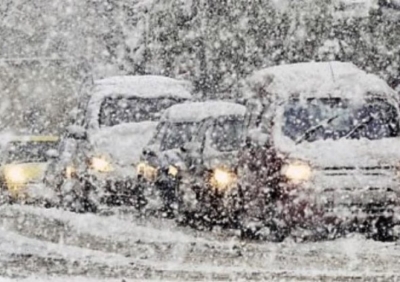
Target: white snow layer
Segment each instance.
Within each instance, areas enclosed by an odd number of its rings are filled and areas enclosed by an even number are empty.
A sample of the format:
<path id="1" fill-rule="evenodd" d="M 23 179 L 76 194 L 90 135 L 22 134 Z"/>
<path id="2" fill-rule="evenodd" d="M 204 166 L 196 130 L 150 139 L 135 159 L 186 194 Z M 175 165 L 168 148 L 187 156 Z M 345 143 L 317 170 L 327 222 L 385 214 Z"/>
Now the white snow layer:
<path id="1" fill-rule="evenodd" d="M 101 100 L 105 97 L 112 96 L 122 96 L 146 98 L 163 98 L 165 97 L 185 99 L 191 99 L 192 86 L 190 82 L 161 76 L 149 75 L 144 76 L 120 76 L 110 77 L 95 81 L 95 88 L 93 98 Z"/>
<path id="2" fill-rule="evenodd" d="M 397 100 L 397 95 L 394 90 L 389 87 L 386 82 L 377 76 L 372 74 L 368 74 L 351 63 L 334 62 L 323 62 L 301 63 L 276 66 L 257 71 L 250 77 L 248 81 L 251 91 L 246 91 L 245 95 L 249 98 L 260 95 L 260 91 L 268 94 L 272 94 L 276 95 L 275 99 L 286 100 L 292 97 L 299 96 L 303 98 L 310 97 L 334 97 L 338 95 L 343 98 L 361 100 L 371 96 L 389 95 L 393 98 Z"/>
<path id="3" fill-rule="evenodd" d="M 202 273 L 212 281 L 212 274 L 228 275 L 229 281 L 234 281 L 238 274 L 258 274 L 276 281 L 293 281 L 297 277 L 304 281 L 330 280 L 334 278 L 345 281 L 355 278 L 366 278 L 379 279 L 385 277 L 390 279 L 392 275 L 398 276 L 399 246 L 395 243 L 381 243 L 368 240 L 361 236 L 353 236 L 333 241 L 297 244 L 292 241 L 287 241 L 281 244 L 270 243 L 240 242 L 225 236 L 220 237 L 215 234 L 201 233 L 196 235 L 189 229 L 179 229 L 169 225 L 155 226 L 148 221 L 145 225 L 134 220 L 124 220 L 118 216 L 103 217 L 96 215 L 81 215 L 53 209 L 49 210 L 30 207 L 13 206 L 0 207 L 0 245 L 1 261 L 14 260 L 25 255 L 56 260 L 60 258 L 72 261 L 87 262 L 88 267 L 97 264 L 129 269 L 146 273 L 148 268 L 162 273 L 156 278 L 156 271 L 151 279 L 164 279 L 162 272 L 174 271 Z M 65 281 L 79 282 L 104 281 L 119 281 L 112 278 L 108 280 L 104 277 L 94 280 L 87 276 L 79 277 L 49 276 L 39 269 L 31 277 L 19 278 L 22 282 Z M 55 230 L 66 235 L 64 240 L 50 242 Z M 115 245 L 115 249 L 106 248 L 111 241 Z M 126 277 L 125 281 L 134 281 Z M 19 269 L 25 269 L 22 264 Z M 183 279 L 177 281 L 188 281 Z"/>
<path id="4" fill-rule="evenodd" d="M 206 102 L 198 102 L 186 103 L 175 105 L 166 110 L 163 115 L 161 119 L 162 121 L 181 122 L 197 122 L 202 121 L 209 118 L 216 118 L 224 116 L 230 116 L 234 115 L 239 116 L 244 116 L 246 112 L 246 107 L 235 103 L 230 102 L 218 101 L 208 101 Z"/>
<path id="5" fill-rule="evenodd" d="M 124 164 L 131 164 L 135 163 L 139 160 L 141 152 L 145 145 L 147 145 L 154 133 L 158 123 L 156 122 L 147 121 L 147 122 L 121 124 L 111 127 L 101 128 L 90 133 L 90 139 L 95 147 L 96 153 L 107 155 Z"/>

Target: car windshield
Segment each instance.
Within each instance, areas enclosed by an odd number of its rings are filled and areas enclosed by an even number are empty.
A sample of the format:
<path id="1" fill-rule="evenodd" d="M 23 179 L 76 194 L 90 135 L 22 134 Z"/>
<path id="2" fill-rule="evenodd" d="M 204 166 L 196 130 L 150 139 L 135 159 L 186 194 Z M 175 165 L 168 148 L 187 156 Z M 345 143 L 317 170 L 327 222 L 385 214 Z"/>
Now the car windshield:
<path id="1" fill-rule="evenodd" d="M 5 159 L 5 163 L 18 163 L 41 162 L 46 162 L 49 160 L 47 152 L 50 150 L 57 150 L 58 146 L 58 142 L 12 142 L 8 148 Z"/>
<path id="2" fill-rule="evenodd" d="M 161 149 L 162 151 L 174 149 L 183 147 L 187 143 L 192 141 L 196 133 L 200 127 L 200 123 L 183 122 L 181 123 L 162 123 L 158 132 L 156 139 L 161 140 Z"/>
<path id="3" fill-rule="evenodd" d="M 179 102 L 179 100 L 168 98 L 142 99 L 144 98 L 114 98 L 108 97 L 101 104 L 99 116 L 99 125 L 105 127 L 109 127 L 124 123 L 148 121 L 158 121 L 162 111 Z"/>
<path id="4" fill-rule="evenodd" d="M 243 138 L 244 130 L 244 119 L 239 117 L 228 118 L 218 119 L 213 128 L 211 135 L 212 146 L 219 151 L 231 151 L 238 150 L 241 144 Z"/>
<path id="5" fill-rule="evenodd" d="M 398 115 L 395 107 L 381 99 L 370 100 L 362 104 L 355 104 L 339 98 L 327 98 L 325 99 L 309 99 L 305 101 L 296 100 L 292 100 L 285 106 L 284 115 L 283 133 L 295 141 L 302 140 L 310 142 L 329 139 L 336 140 L 342 138 L 349 138 L 354 139 L 365 138 L 373 140 L 398 136 L 399 132 Z"/>

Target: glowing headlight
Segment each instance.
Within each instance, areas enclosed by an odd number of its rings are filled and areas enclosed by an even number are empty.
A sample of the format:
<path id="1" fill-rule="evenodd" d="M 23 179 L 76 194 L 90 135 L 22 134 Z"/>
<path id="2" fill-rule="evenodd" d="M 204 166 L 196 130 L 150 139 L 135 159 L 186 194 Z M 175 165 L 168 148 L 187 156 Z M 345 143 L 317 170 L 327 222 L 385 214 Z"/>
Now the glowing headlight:
<path id="1" fill-rule="evenodd" d="M 237 177 L 234 173 L 224 169 L 222 169 L 218 168 L 214 170 L 210 180 L 211 184 L 215 189 L 220 190 L 225 190 L 230 188 L 236 183 Z"/>
<path id="2" fill-rule="evenodd" d="M 6 181 L 11 184 L 24 184 L 27 180 L 26 174 L 23 168 L 16 166 L 9 166 L 4 172 Z"/>
<path id="3" fill-rule="evenodd" d="M 76 173 L 76 171 L 75 167 L 71 166 L 67 166 L 65 170 L 65 174 L 66 178 L 70 178 L 69 179 L 73 177 Z"/>
<path id="4" fill-rule="evenodd" d="M 312 171 L 310 166 L 306 163 L 305 163 L 297 161 L 283 167 L 282 171 L 283 175 L 287 177 L 290 181 L 296 184 L 306 181 L 308 181 L 311 177 Z"/>
<path id="5" fill-rule="evenodd" d="M 112 169 L 111 165 L 108 161 L 103 158 L 99 157 L 95 157 L 91 159 L 91 167 L 97 171 L 100 172 L 108 172 L 112 171 Z"/>
<path id="6" fill-rule="evenodd" d="M 168 174 L 174 177 L 176 177 L 178 173 L 179 172 L 177 167 L 171 165 L 170 167 L 169 165 Z"/>
<path id="7" fill-rule="evenodd" d="M 146 180 L 151 181 L 155 179 L 157 175 L 157 168 L 155 168 L 151 166 L 144 162 L 142 162 L 138 164 L 136 170 L 137 168 L 137 174 L 143 176 Z"/>

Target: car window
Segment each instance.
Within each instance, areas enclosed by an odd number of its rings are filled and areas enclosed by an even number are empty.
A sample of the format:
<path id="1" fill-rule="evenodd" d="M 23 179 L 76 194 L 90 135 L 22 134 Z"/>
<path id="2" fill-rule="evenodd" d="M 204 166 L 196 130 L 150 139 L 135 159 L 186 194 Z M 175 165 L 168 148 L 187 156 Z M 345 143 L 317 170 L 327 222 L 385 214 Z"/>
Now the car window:
<path id="1" fill-rule="evenodd" d="M 211 146 L 216 149 L 220 151 L 229 151 L 238 150 L 243 140 L 244 132 L 244 117 L 231 117 L 227 118 L 225 117 L 217 120 L 214 124 L 211 134 Z"/>
<path id="2" fill-rule="evenodd" d="M 148 121 L 158 121 L 160 117 L 161 112 L 180 101 L 176 99 L 166 98 L 149 99 L 137 98 L 115 98 L 107 97 L 102 103 L 100 107 L 99 120 L 100 126 L 109 127 L 124 123 Z"/>
<path id="3" fill-rule="evenodd" d="M 48 150 L 57 150 L 60 142 L 11 142 L 8 147 L 5 159 L 5 163 L 15 163 L 42 162 L 46 162 L 50 160 L 47 154 Z"/>
<path id="4" fill-rule="evenodd" d="M 161 149 L 162 151 L 180 148 L 184 146 L 187 143 L 193 141 L 200 127 L 201 123 L 197 122 L 196 123 L 186 122 L 180 123 L 165 123 L 163 127 L 160 130 L 161 136 Z"/>
<path id="5" fill-rule="evenodd" d="M 365 138 L 372 140 L 399 136 L 398 114 L 395 107 L 382 99 L 374 99 L 361 104 L 353 104 L 348 101 L 337 98 L 331 98 L 327 99 L 312 99 L 302 102 L 298 100 L 293 100 L 285 106 L 284 115 L 284 124 L 282 129 L 284 134 L 294 140 L 296 140 L 312 128 L 322 123 L 326 120 L 333 119 L 327 125 L 320 126 L 311 132 L 309 137 L 307 137 L 307 141 L 312 142 L 318 140 L 332 139 L 335 140 L 345 137 L 354 129 L 356 129 L 348 138 L 356 139 Z"/>

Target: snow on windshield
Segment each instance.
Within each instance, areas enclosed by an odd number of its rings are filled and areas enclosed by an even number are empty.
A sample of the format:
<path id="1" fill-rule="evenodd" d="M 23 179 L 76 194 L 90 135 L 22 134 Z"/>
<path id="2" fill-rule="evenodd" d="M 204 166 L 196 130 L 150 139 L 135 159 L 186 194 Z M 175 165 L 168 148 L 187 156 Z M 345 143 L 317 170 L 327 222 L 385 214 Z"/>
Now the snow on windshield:
<path id="1" fill-rule="evenodd" d="M 5 159 L 2 161 L 5 163 L 17 163 L 40 162 L 47 162 L 49 159 L 48 152 L 51 150 L 58 150 L 58 142 L 11 142 L 8 146 Z"/>
<path id="2" fill-rule="evenodd" d="M 308 99 L 304 102 L 297 100 L 290 101 L 285 107 L 284 115 L 285 121 L 282 129 L 284 134 L 294 140 L 306 134 L 309 135 L 305 137 L 308 142 L 330 139 L 336 140 L 345 137 L 353 139 L 366 138 L 372 140 L 399 136 L 399 126 L 398 113 L 396 108 L 385 101 L 381 100 L 375 100 L 369 101 L 364 104 L 354 104 L 339 98 L 328 98 L 324 99 Z M 322 125 L 308 133 L 309 130 L 317 126 L 322 122 L 328 120 L 328 124 Z"/>
<path id="3" fill-rule="evenodd" d="M 230 117 L 222 117 L 209 123 L 209 131 L 210 145 L 215 149 L 222 152 L 225 151 L 229 151 L 238 150 L 243 141 L 245 132 L 244 127 L 244 120 L 242 116 L 232 116 Z M 180 148 L 184 147 L 184 145 L 192 141 L 196 140 L 200 145 L 203 139 L 208 135 L 200 136 L 199 133 L 207 131 L 203 127 L 206 122 L 182 122 L 178 123 L 162 122 L 160 126 L 157 134 L 151 143 L 155 143 L 157 140 L 161 140 L 161 149 L 162 151 Z"/>
<path id="4" fill-rule="evenodd" d="M 163 122 L 160 129 L 157 134 L 156 139 L 160 139 L 161 143 L 161 149 L 162 151 L 181 148 L 187 143 L 192 141 L 198 132 L 200 127 L 201 123 L 184 122 L 180 123 L 175 123 Z"/>
<path id="5" fill-rule="evenodd" d="M 179 100 L 167 98 L 148 99 L 138 98 L 113 98 L 109 97 L 104 100 L 100 108 L 99 121 L 100 126 L 114 126 L 122 123 L 126 123 L 148 121 L 156 121 L 160 119 L 162 111 L 179 102 Z"/>
<path id="6" fill-rule="evenodd" d="M 233 116 L 229 118 L 221 118 L 216 121 L 212 129 L 211 136 L 211 145 L 216 149 L 221 152 L 226 151 L 231 151 L 238 150 L 243 141 L 243 139 L 245 132 L 244 125 L 244 121 L 243 117 Z"/>

